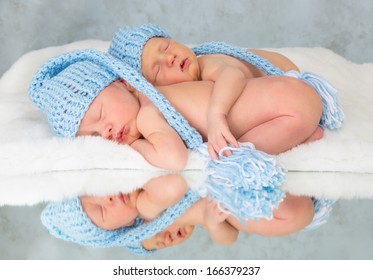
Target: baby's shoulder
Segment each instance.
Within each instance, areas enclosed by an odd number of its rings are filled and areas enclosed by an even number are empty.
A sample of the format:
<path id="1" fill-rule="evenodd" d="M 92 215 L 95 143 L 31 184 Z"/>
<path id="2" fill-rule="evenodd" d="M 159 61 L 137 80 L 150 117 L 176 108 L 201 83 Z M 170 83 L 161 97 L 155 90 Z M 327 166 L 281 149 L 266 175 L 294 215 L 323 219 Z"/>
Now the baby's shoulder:
<path id="1" fill-rule="evenodd" d="M 214 81 L 216 77 L 225 67 L 230 66 L 236 66 L 233 61 L 235 58 L 230 57 L 226 55 L 220 54 L 212 54 L 208 55 L 204 55 L 198 58 L 199 66 L 200 67 L 202 80 L 210 80 Z"/>
<path id="2" fill-rule="evenodd" d="M 254 66 L 237 58 L 228 55 L 220 54 L 210 54 L 212 55 L 207 55 L 199 57 L 200 63 L 200 67 L 202 76 L 209 76 L 210 74 L 223 69 L 226 67 L 232 67 L 238 69 L 243 72 L 246 78 L 252 78 L 256 76 L 255 71 L 256 70 Z"/>
<path id="3" fill-rule="evenodd" d="M 140 105 L 141 105 L 137 115 L 137 124 L 139 128 L 143 128 L 144 126 L 149 127 L 153 127 L 155 124 L 163 122 L 163 116 L 159 110 L 148 98 L 144 97 L 145 98 L 141 99 Z"/>
<path id="4" fill-rule="evenodd" d="M 208 55 L 203 55 L 198 57 L 198 60 L 200 67 L 215 65 L 221 65 L 234 63 L 234 62 L 239 60 L 235 58 L 224 54 L 210 54 Z"/>

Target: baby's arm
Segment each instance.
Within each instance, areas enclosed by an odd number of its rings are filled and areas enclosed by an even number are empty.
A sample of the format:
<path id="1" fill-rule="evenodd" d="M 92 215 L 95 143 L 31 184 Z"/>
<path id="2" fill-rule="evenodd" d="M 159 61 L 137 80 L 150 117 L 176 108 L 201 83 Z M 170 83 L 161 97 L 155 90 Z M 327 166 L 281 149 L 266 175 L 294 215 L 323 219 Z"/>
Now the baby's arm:
<path id="1" fill-rule="evenodd" d="M 202 80 L 207 80 L 214 81 L 214 86 L 207 114 L 208 128 L 208 147 L 210 155 L 213 159 L 217 159 L 217 153 L 229 143 L 236 147 L 239 146 L 235 138 L 230 131 L 227 122 L 227 116 L 231 108 L 241 94 L 247 82 L 244 71 L 235 66 L 231 65 L 221 57 L 217 58 L 213 56 L 208 56 L 201 60 L 202 76 Z"/>
<path id="2" fill-rule="evenodd" d="M 147 182 L 143 188 L 143 191 L 139 195 L 137 201 L 137 208 L 141 216 L 147 220 L 151 220 L 155 218 L 161 214 L 164 210 L 178 202 L 185 194 L 188 189 L 187 183 L 182 176 L 175 174 L 166 175 L 154 178 Z"/>
<path id="3" fill-rule="evenodd" d="M 153 104 L 150 100 L 140 93 L 139 98 L 141 106 L 137 119 L 137 125 L 140 132 L 143 135 L 144 139 L 138 139 L 131 144 L 130 146 L 143 155 L 146 160 L 153 165 L 162 168 L 172 170 L 180 170 L 184 168 L 188 158 L 188 151 L 182 140 L 175 130 L 171 128 L 158 109 Z"/>
<path id="4" fill-rule="evenodd" d="M 226 221 L 229 215 L 220 211 L 218 207 L 216 202 L 212 201 L 208 198 L 206 198 L 206 203 L 204 216 L 205 220 L 205 227 L 208 231 L 211 239 L 216 243 L 222 245 L 230 245 L 234 243 L 237 239 L 239 231 L 231 225 Z"/>

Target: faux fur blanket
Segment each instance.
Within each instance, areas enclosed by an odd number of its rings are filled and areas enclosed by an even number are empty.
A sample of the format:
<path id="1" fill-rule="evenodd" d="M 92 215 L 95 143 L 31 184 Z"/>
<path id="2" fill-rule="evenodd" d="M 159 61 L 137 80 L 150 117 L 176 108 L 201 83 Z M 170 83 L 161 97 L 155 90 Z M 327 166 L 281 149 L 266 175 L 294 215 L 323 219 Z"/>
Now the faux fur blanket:
<path id="1" fill-rule="evenodd" d="M 127 192 L 140 187 L 149 179 L 167 172 L 150 165 L 137 153 L 127 146 L 123 146 L 95 137 L 85 137 L 74 139 L 64 139 L 53 137 L 41 112 L 28 100 L 27 89 L 32 76 L 43 63 L 50 58 L 59 54 L 77 49 L 94 48 L 104 51 L 108 49 L 108 42 L 100 41 L 82 41 L 67 45 L 30 52 L 19 59 L 3 76 L 0 81 L 0 205 L 30 205 L 49 200 L 55 200 L 87 193 L 103 195 L 120 191 Z M 373 112 L 371 108 L 373 101 L 373 63 L 355 64 L 329 50 L 321 48 L 287 48 L 289 49 L 273 49 L 287 56 L 297 64 L 301 71 L 310 71 L 320 74 L 331 82 L 339 91 L 346 118 L 344 126 L 339 131 L 325 131 L 325 136 L 322 140 L 297 147 L 277 157 L 278 163 L 288 170 L 284 189 L 294 194 L 303 194 L 334 199 L 373 198 L 373 127 L 371 123 Z M 182 173 L 192 186 L 204 178 L 203 165 L 197 154 L 191 152 L 187 167 Z"/>

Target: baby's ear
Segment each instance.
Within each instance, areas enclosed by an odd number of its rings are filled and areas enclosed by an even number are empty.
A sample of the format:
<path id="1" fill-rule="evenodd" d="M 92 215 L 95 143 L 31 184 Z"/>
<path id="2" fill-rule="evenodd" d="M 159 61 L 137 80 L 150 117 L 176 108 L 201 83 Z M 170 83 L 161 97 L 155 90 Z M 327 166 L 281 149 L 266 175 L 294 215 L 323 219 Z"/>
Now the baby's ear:
<path id="1" fill-rule="evenodd" d="M 132 93 L 136 91 L 134 87 L 133 87 L 122 78 L 120 78 L 119 81 L 121 83 L 131 92 L 132 92 Z"/>

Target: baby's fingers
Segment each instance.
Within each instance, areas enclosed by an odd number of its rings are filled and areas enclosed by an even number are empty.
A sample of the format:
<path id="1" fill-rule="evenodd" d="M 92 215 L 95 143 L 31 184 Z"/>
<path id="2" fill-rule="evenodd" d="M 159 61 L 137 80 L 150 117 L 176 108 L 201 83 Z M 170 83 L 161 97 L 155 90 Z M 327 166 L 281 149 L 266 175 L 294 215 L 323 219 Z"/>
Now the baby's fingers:
<path id="1" fill-rule="evenodd" d="M 208 147 L 208 151 L 210 156 L 213 160 L 217 160 L 218 158 L 217 153 L 212 144 L 209 141 Z"/>
<path id="2" fill-rule="evenodd" d="M 219 147 L 218 145 L 217 149 L 219 152 L 223 149 L 227 147 L 230 142 L 229 138 L 227 138 L 223 133 L 220 137 L 219 142 Z M 225 150 L 222 154 L 225 156 L 230 156 L 232 154 L 230 150 Z M 233 138 L 235 141 L 234 137 Z"/>
<path id="3" fill-rule="evenodd" d="M 239 146 L 238 142 L 231 132 L 230 131 L 224 135 L 226 141 L 233 146 L 233 147 L 238 148 Z"/>
<path id="4" fill-rule="evenodd" d="M 226 138 L 223 133 L 222 135 L 221 133 L 217 139 L 217 143 L 215 147 L 215 150 L 219 152 L 223 149 L 227 147 L 228 145 L 228 141 L 227 143 Z M 231 155 L 231 151 L 228 150 L 223 152 L 223 155 L 227 156 Z"/>
<path id="5" fill-rule="evenodd" d="M 209 139 L 209 153 L 212 159 L 218 159 L 218 152 L 223 148 L 227 146 L 227 143 L 222 135 L 221 135 L 213 139 Z"/>
<path id="6" fill-rule="evenodd" d="M 216 203 L 214 211 L 215 213 L 215 215 L 219 222 L 221 222 L 227 219 L 229 215 L 229 214 L 224 211 L 221 210 L 217 203 Z"/>

